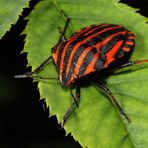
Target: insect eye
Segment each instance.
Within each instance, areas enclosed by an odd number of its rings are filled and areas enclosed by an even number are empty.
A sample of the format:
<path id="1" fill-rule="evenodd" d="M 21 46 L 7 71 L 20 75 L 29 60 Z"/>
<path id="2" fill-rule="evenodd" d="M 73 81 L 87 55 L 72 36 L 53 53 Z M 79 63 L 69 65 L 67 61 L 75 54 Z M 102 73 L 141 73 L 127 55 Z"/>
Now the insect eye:
<path id="1" fill-rule="evenodd" d="M 51 49 L 51 53 L 55 53 L 56 51 L 56 46 L 52 48 Z"/>

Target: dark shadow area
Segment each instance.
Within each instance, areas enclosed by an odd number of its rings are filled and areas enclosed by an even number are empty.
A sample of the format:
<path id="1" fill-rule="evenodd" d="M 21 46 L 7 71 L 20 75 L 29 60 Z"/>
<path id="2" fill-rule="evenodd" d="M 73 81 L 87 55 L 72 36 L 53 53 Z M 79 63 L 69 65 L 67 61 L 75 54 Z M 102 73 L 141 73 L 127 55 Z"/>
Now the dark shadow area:
<path id="1" fill-rule="evenodd" d="M 80 148 L 81 146 L 74 140 L 71 135 L 65 136 L 65 131 L 60 129 L 60 125 L 58 125 L 57 121 L 55 116 L 49 118 L 49 113 L 44 100 L 39 100 L 40 96 L 38 91 L 37 84 L 32 82 L 32 79 L 15 79 L 14 75 L 23 73 L 30 70 L 30 68 L 26 68 L 27 62 L 27 53 L 20 54 L 24 47 L 24 43 L 25 35 L 20 35 L 26 25 L 27 21 L 22 19 L 30 13 L 34 6 L 39 0 L 33 0 L 30 4 L 30 9 L 25 9 L 22 15 L 19 19 L 16 25 L 12 25 L 11 30 L 5 34 L 2 40 L 0 40 L 0 46 L 1 50 L 0 59 L 1 68 L 0 77 L 0 148 Z M 140 8 L 139 12 L 143 15 L 148 16 L 147 10 L 148 2 L 147 0 L 134 1 L 130 0 L 122 0 L 121 2 L 127 3 L 131 6 L 136 8 Z"/>

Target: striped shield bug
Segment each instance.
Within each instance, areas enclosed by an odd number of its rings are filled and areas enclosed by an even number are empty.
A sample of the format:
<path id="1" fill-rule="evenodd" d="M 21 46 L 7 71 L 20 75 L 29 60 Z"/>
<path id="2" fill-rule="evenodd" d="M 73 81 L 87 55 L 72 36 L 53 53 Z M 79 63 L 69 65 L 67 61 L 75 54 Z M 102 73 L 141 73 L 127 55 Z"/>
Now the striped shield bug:
<path id="1" fill-rule="evenodd" d="M 112 68 L 109 69 L 110 65 L 115 64 L 113 63 L 118 63 L 113 70 L 116 70 L 116 68 L 121 68 L 143 63 L 148 62 L 148 59 L 142 60 L 133 61 L 129 61 L 127 57 L 131 53 L 134 48 L 135 42 L 135 35 L 124 27 L 120 25 L 110 24 L 101 24 L 91 25 L 81 29 L 72 34 L 68 39 L 64 36 L 67 29 L 70 19 L 66 14 L 64 14 L 66 18 L 66 22 L 63 30 L 59 27 L 60 36 L 58 42 L 51 50 L 52 55 L 47 59 L 37 68 L 32 72 L 28 72 L 22 75 L 18 75 L 14 76 L 17 78 L 36 77 L 32 74 L 38 73 L 43 69 L 44 65 L 48 63 L 51 59 L 53 61 L 59 72 L 59 78 L 57 78 L 60 82 L 61 86 L 65 88 L 70 90 L 73 100 L 74 100 L 70 107 L 64 115 L 63 120 L 62 127 L 70 115 L 75 106 L 78 106 L 78 101 L 80 97 L 80 89 L 81 81 L 84 77 L 88 77 L 93 74 L 98 74 L 106 70 L 112 70 Z M 120 115 L 122 115 L 129 123 L 130 120 L 125 112 L 119 104 L 109 89 L 104 83 L 100 81 L 96 81 L 98 77 L 93 77 L 94 82 L 103 92 L 107 94 L 108 97 Z M 76 91 L 76 95 L 72 94 L 71 85 L 75 84 Z M 125 58 L 124 62 L 120 62 Z M 53 77 L 48 79 L 54 79 Z"/>

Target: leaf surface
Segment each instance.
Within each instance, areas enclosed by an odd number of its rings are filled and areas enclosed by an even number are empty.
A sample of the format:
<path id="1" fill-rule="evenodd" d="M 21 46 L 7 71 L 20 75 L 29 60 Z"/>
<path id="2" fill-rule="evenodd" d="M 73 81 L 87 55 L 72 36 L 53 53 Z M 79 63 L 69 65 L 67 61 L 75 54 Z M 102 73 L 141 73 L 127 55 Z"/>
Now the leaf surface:
<path id="1" fill-rule="evenodd" d="M 7 30 L 8 32 L 12 24 L 15 24 L 22 12 L 24 10 L 22 9 L 28 7 L 29 3 L 29 0 L 0 0 L 0 37 L 2 37 L 6 32 Z"/>
<path id="2" fill-rule="evenodd" d="M 106 80 L 106 82 L 111 91 L 130 118 L 132 122 L 129 124 L 122 118 L 118 114 L 116 110 L 109 101 L 107 96 L 103 93 L 93 84 L 89 84 L 81 89 L 81 94 L 80 107 L 75 109 L 66 123 L 64 127 L 67 134 L 71 132 L 75 139 L 78 140 L 82 147 L 97 148 L 104 148 L 108 147 L 113 148 L 128 148 L 133 147 L 140 148 L 144 148 L 148 147 L 148 92 L 148 64 L 141 65 L 136 65 L 130 68 L 132 70 L 128 72 L 123 69 L 115 74 L 110 76 Z M 81 0 L 43 0 L 37 5 L 28 18 L 29 20 L 27 27 L 23 33 L 27 34 L 24 52 L 28 52 L 28 65 L 32 66 L 32 70 L 36 68 L 46 59 L 51 55 L 51 49 L 57 42 L 59 37 L 58 26 L 64 28 L 65 19 L 60 11 L 63 10 L 70 16 L 71 20 L 67 33 L 67 37 L 75 31 L 83 27 L 93 24 L 106 23 L 121 24 L 136 34 L 136 46 L 131 58 L 132 60 L 139 59 L 144 59 L 148 58 L 148 41 L 147 43 L 148 35 L 148 25 L 145 23 L 148 19 L 135 12 L 136 10 L 118 2 L 118 0 L 113 0 L 109 2 L 108 0 L 93 0 L 89 1 Z M 51 115 L 56 115 L 59 123 L 62 121 L 63 116 L 72 102 L 72 98 L 69 91 L 62 88 L 59 82 L 54 80 L 50 81 L 40 81 L 38 86 L 40 92 L 41 98 L 46 98 L 47 105 L 49 106 Z M 58 73 L 54 64 L 51 61 L 39 74 L 40 76 L 47 77 L 58 77 Z"/>

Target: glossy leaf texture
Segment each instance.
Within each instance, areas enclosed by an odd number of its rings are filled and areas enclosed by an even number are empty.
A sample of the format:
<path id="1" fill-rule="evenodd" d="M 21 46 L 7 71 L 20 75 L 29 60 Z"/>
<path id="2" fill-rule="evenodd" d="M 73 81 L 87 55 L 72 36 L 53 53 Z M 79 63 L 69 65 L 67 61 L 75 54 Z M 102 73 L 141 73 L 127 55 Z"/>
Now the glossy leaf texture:
<path id="1" fill-rule="evenodd" d="M 0 0 L 0 38 L 2 38 L 2 36 L 7 32 L 5 31 L 9 31 L 11 27 L 11 25 L 16 23 L 23 10 L 23 8 L 24 8 L 28 7 L 29 3 L 29 0 L 13 0 L 15 1 L 11 0 Z"/>
<path id="2" fill-rule="evenodd" d="M 108 86 L 122 107 L 128 115 L 132 122 L 129 124 L 121 117 L 119 115 L 114 107 L 109 101 L 107 96 L 102 92 L 92 83 L 83 86 L 81 90 L 81 98 L 79 108 L 75 108 L 64 127 L 67 134 L 71 132 L 73 136 L 83 147 L 94 148 L 104 148 L 108 147 L 113 148 L 128 148 L 133 147 L 140 148 L 144 148 L 148 147 L 148 79 L 147 77 L 148 73 L 148 64 L 141 65 L 136 65 L 127 69 L 123 69 L 115 74 L 110 76 L 105 80 Z M 132 60 L 141 59 L 148 59 L 148 44 L 147 40 L 148 36 L 148 26 L 146 22 L 148 19 L 135 12 L 136 10 L 124 4 L 120 4 L 118 0 L 93 0 L 89 1 L 81 0 L 43 0 L 38 3 L 33 11 L 27 18 L 29 21 L 23 34 L 27 34 L 25 44 L 25 48 L 24 52 L 28 52 L 28 65 L 35 69 L 46 59 L 51 55 L 51 49 L 57 42 L 59 37 L 58 26 L 63 28 L 65 23 L 65 18 L 60 10 L 64 10 L 71 20 L 67 33 L 67 38 L 75 31 L 83 27 L 93 24 L 106 23 L 121 24 L 136 34 L 136 46 L 131 58 Z M 56 115 L 59 123 L 61 122 L 64 114 L 66 112 L 73 100 L 69 91 L 62 88 L 60 85 L 59 81 L 53 80 L 41 80 L 38 85 L 41 97 L 42 98 L 46 98 L 46 102 L 50 109 L 50 115 Z M 58 77 L 58 72 L 52 61 L 38 74 L 43 77 Z"/>

